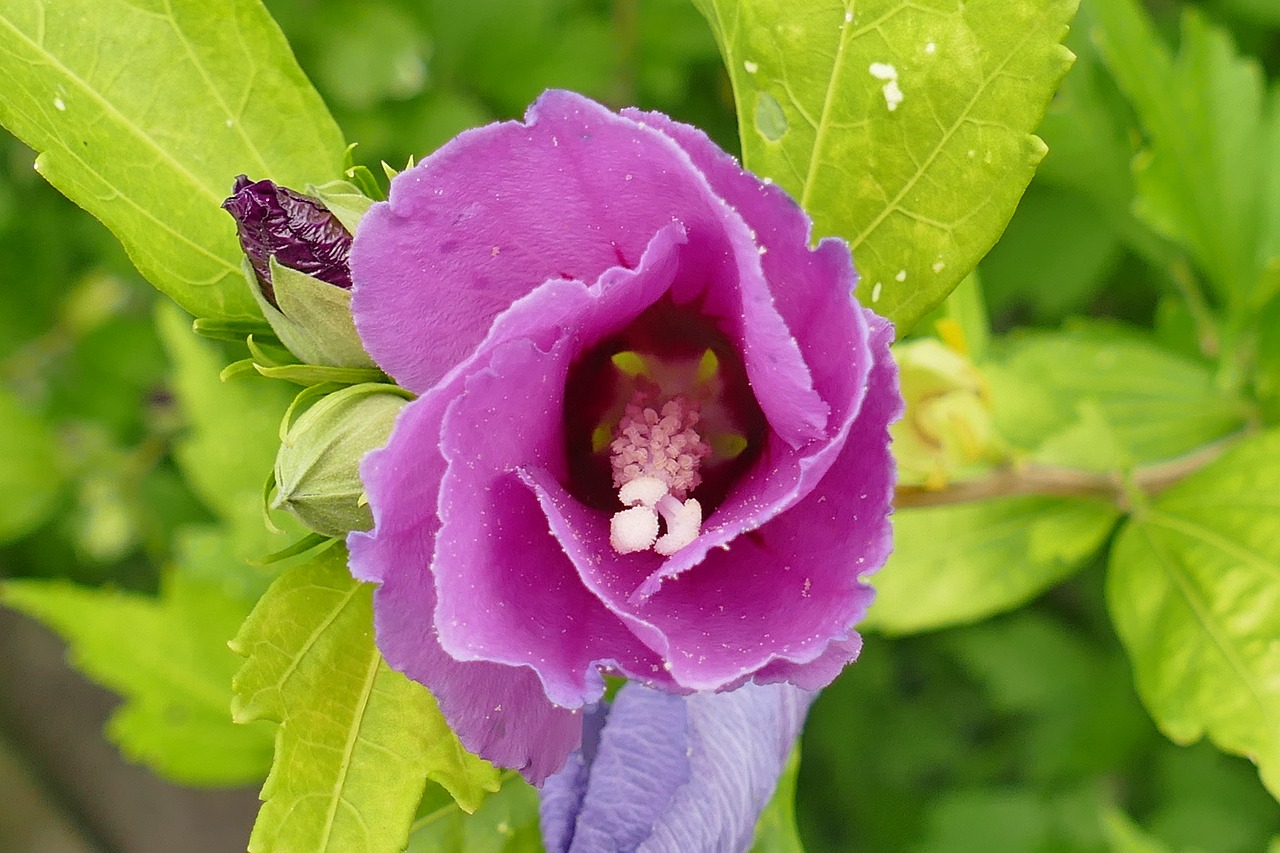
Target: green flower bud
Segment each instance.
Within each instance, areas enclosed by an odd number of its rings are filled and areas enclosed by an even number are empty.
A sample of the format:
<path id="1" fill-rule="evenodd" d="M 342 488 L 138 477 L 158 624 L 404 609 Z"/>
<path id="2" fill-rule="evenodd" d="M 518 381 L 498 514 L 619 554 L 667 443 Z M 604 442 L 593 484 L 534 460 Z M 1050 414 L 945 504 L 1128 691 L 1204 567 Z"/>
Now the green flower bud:
<path id="1" fill-rule="evenodd" d="M 990 396 L 984 379 L 966 355 L 934 339 L 922 339 L 895 346 L 892 352 L 899 366 L 901 387 L 906 407 L 904 417 L 890 427 L 894 453 L 899 469 L 899 482 L 905 485 L 922 485 L 928 488 L 942 488 L 961 468 L 990 456 L 997 443 L 992 424 Z"/>
<path id="2" fill-rule="evenodd" d="M 311 529 L 325 536 L 340 537 L 352 530 L 368 530 L 372 525 L 372 515 L 362 499 L 363 489 L 359 475 L 359 464 L 365 453 L 385 445 L 400 409 L 407 403 L 407 392 L 390 385 L 367 383 L 348 387 L 324 396 L 286 429 L 275 465 L 276 495 L 270 506 L 288 510 Z"/>

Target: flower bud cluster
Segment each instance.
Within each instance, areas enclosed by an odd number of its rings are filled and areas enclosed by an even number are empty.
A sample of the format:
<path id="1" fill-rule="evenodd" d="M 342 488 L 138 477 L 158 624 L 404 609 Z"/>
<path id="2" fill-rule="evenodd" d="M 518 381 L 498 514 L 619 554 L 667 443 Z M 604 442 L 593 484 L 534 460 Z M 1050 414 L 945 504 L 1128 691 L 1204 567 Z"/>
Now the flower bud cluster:
<path id="1" fill-rule="evenodd" d="M 983 377 L 967 355 L 935 339 L 925 337 L 894 346 L 893 353 L 898 365 L 905 410 L 904 418 L 890 427 L 900 484 L 942 488 L 964 467 L 980 461 L 991 453 L 997 442 L 993 427 L 990 395 Z"/>
<path id="2" fill-rule="evenodd" d="M 245 254 L 245 279 L 274 332 L 285 346 L 304 363 L 329 368 L 366 368 L 375 366 L 360 344 L 350 312 L 351 275 L 349 261 L 353 230 L 371 201 L 350 185 L 340 181 L 313 189 L 315 198 L 278 185 L 268 180 L 252 181 L 241 174 L 223 205 L 236 221 L 238 237 Z M 385 444 L 399 412 L 410 395 L 396 386 L 365 382 L 325 394 L 291 424 L 288 414 L 274 470 L 275 494 L 271 507 L 288 511 L 314 531 L 325 536 L 341 537 L 353 530 L 365 530 L 373 525 L 372 514 L 364 500 L 358 465 L 366 453 Z M 318 395 L 305 390 L 298 400 Z"/>

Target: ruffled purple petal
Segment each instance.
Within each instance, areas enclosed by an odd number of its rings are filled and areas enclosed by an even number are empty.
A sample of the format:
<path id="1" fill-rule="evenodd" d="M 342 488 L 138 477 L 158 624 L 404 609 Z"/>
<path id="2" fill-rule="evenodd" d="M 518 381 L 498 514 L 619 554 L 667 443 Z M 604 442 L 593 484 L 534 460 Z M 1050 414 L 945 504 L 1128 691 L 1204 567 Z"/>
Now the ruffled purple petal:
<path id="1" fill-rule="evenodd" d="M 623 687 L 610 709 L 593 754 L 584 749 L 573 756 L 564 772 L 546 781 L 540 815 L 548 853 L 571 853 L 602 850 L 679 851 L 743 850 L 749 845 L 759 815 L 767 803 L 801 727 L 813 694 L 786 685 L 746 686 L 730 693 L 702 693 L 682 698 L 630 684 Z"/>
<path id="2" fill-rule="evenodd" d="M 441 643 L 454 658 L 528 666 L 538 673 L 552 702 L 572 709 L 599 699 L 605 687 L 597 666 L 605 665 L 629 672 L 660 670 L 662 661 L 583 586 L 532 495 L 516 474 L 518 467 L 543 468 L 555 465 L 555 453 L 562 445 L 562 392 L 567 362 L 562 346 L 546 354 L 529 341 L 515 341 L 494 349 L 489 367 L 468 377 L 465 393 L 451 404 L 444 422 L 443 449 L 449 464 L 441 490 L 440 515 L 442 522 L 433 566 L 440 602 L 434 617 Z"/>
<path id="3" fill-rule="evenodd" d="M 411 391 L 425 392 L 474 351 L 502 311 L 545 281 L 565 278 L 594 283 L 611 266 L 635 267 L 653 235 L 674 220 L 683 224 L 696 251 L 685 256 L 686 269 L 671 294 L 678 304 L 698 303 L 739 344 L 758 402 L 777 435 L 797 446 L 822 434 L 830 407 L 816 391 L 795 339 L 775 308 L 756 245 L 744 220 L 717 197 L 683 149 L 663 134 L 570 92 L 550 91 L 531 106 L 525 124 L 501 123 L 466 132 L 393 181 L 389 202 L 374 205 L 361 222 L 350 259 L 355 285 L 352 308 L 363 343 L 376 362 Z M 406 335 L 406 317 L 413 317 L 413 332 Z"/>
<path id="4" fill-rule="evenodd" d="M 869 392 L 833 465 L 803 500 L 757 529 L 734 540 L 727 549 L 710 550 L 701 565 L 664 585 L 643 611 L 662 615 L 654 621 L 671 643 L 672 678 L 687 688 L 719 687 L 758 670 L 768 680 L 783 672 L 798 677 L 797 665 L 816 664 L 823 678 L 803 681 L 809 688 L 826 684 L 839 670 L 825 654 L 830 643 L 838 642 L 852 655 L 859 646 L 845 642 L 853 637 L 852 624 L 862 618 L 875 593 L 860 578 L 882 566 L 892 548 L 891 512 L 895 474 L 889 449 L 888 424 L 902 413 L 896 374 L 888 349 L 893 337 L 890 324 L 868 311 L 875 365 L 869 379 Z"/>
<path id="5" fill-rule="evenodd" d="M 763 181 L 745 169 L 698 128 L 675 121 L 660 113 L 626 109 L 621 114 L 656 128 L 679 144 L 706 178 L 715 192 L 742 216 L 762 250 L 760 259 L 766 280 L 770 282 L 774 304 L 797 341 L 818 393 L 832 407 L 832 420 L 838 422 L 860 407 L 871 365 L 869 359 L 850 357 L 865 351 L 866 329 L 857 312 L 832 310 L 831 306 L 852 293 L 857 282 L 847 242 L 834 238 L 824 238 L 811 250 L 811 220 L 794 200 L 777 185 Z M 829 434 L 838 430 L 829 426 Z"/>
<path id="6" fill-rule="evenodd" d="M 367 455 L 362 464 L 362 478 L 374 512 L 376 533 L 353 532 L 348 538 L 350 571 L 359 579 L 381 583 L 373 596 L 377 644 L 390 666 L 429 687 L 450 725 L 467 748 L 502 766 L 517 768 L 535 785 L 559 768 L 579 742 L 582 715 L 551 704 L 534 670 L 485 662 L 459 662 L 442 650 L 433 621 L 437 597 L 429 567 L 440 522 L 434 512 L 422 512 L 422 506 L 435 507 L 446 464 L 436 444 L 423 445 L 403 437 L 419 434 L 438 435 L 449 395 L 443 393 L 414 400 L 401 412 L 387 447 Z"/>
<path id="7" fill-rule="evenodd" d="M 429 687 L 444 716 L 467 749 L 482 755 L 499 766 L 515 768 L 535 785 L 563 766 L 569 753 L 581 742 L 582 713 L 558 707 L 547 699 L 540 681 L 532 669 L 485 662 L 459 662 L 442 651 L 429 620 L 421 615 L 429 612 L 435 598 L 429 573 L 398 572 L 375 590 L 375 626 L 379 647 L 390 666 Z"/>
<path id="8" fill-rule="evenodd" d="M 875 593 L 859 578 L 883 565 L 891 547 L 890 513 L 894 478 L 887 428 L 902 410 L 894 367 L 887 350 L 893 333 L 887 322 L 867 310 L 872 336 L 870 358 L 875 362 L 866 399 L 829 470 L 796 505 L 746 533 L 725 541 L 729 548 L 700 548 L 702 562 L 662 586 L 654 596 L 638 600 L 631 595 L 629 565 L 653 563 L 653 555 L 617 555 L 610 547 L 601 514 L 574 501 L 553 478 L 534 475 L 528 479 L 555 534 L 587 586 L 668 662 L 670 677 L 684 689 L 711 690 L 736 684 L 756 674 L 763 681 L 790 679 L 813 690 L 828 683 L 861 648 L 851 625 L 864 614 Z M 776 477 L 765 478 L 759 489 L 765 493 Z"/>

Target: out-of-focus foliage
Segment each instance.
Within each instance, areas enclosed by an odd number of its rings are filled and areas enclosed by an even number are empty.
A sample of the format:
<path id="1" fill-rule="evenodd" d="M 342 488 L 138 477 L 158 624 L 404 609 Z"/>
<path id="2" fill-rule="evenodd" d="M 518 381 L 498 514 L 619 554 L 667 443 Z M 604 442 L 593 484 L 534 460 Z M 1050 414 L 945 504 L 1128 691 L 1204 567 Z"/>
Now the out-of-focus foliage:
<path id="1" fill-rule="evenodd" d="M 271 761 L 271 731 L 263 725 L 236 726 L 227 715 L 227 686 L 236 669 L 236 658 L 226 649 L 227 633 L 237 630 L 251 604 L 233 582 L 238 562 L 216 534 L 193 530 L 182 538 L 180 554 L 163 582 L 159 596 L 84 587 L 64 581 L 25 580 L 6 583 L 1 602 L 43 620 L 68 639 L 75 664 L 87 674 L 125 697 L 125 703 L 109 722 L 108 733 L 129 759 L 150 765 L 168 777 L 191 785 L 248 785 L 263 777 Z"/>

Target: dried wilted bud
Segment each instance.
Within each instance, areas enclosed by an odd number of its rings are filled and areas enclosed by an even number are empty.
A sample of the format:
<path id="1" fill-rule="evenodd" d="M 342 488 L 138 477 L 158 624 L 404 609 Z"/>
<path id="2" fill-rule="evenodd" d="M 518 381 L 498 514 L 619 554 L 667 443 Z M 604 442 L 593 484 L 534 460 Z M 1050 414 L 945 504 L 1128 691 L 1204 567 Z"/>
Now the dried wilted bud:
<path id="1" fill-rule="evenodd" d="M 363 348 L 353 324 L 350 309 L 352 279 L 348 262 L 353 230 L 371 201 L 346 182 L 334 182 L 312 189 L 324 202 L 264 180 L 253 182 L 243 175 L 237 177 L 232 194 L 222 205 L 236 220 L 239 240 L 246 255 L 245 278 L 263 314 L 282 343 L 305 364 L 372 369 L 375 365 Z"/>
<path id="2" fill-rule="evenodd" d="M 236 221 L 240 245 L 251 263 L 264 296 L 274 307 L 280 307 L 275 295 L 269 260 L 274 257 L 279 264 L 341 288 L 350 289 L 352 282 L 348 261 L 352 236 L 335 216 L 316 200 L 266 180 L 252 181 L 244 174 L 236 178 L 232 194 L 222 205 Z"/>

